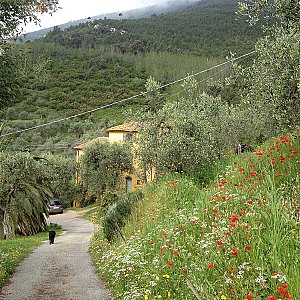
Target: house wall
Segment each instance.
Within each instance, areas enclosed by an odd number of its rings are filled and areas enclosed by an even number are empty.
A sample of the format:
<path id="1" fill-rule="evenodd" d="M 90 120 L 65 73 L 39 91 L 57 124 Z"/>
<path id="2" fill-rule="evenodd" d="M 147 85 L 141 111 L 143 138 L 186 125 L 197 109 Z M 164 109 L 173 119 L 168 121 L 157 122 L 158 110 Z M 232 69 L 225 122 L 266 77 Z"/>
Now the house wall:
<path id="1" fill-rule="evenodd" d="M 108 131 L 109 135 L 108 140 L 110 142 L 123 142 L 124 140 L 124 135 L 128 134 L 132 134 L 134 139 L 138 134 L 136 131 L 130 132 L 132 131 L 127 131 L 119 130 L 121 131 L 116 130 L 118 131 Z M 138 189 L 142 187 L 141 180 L 138 176 L 133 174 L 125 173 L 123 176 L 122 183 L 121 183 L 124 188 L 124 191 L 126 191 L 127 184 L 126 183 L 126 178 L 130 177 L 132 180 L 132 191 L 136 191 Z M 147 182 L 152 181 L 155 179 L 155 171 L 152 167 L 151 169 L 147 170 L 146 174 L 147 178 Z M 84 147 L 80 148 L 82 149 L 76 149 L 76 161 L 78 162 L 80 158 L 84 153 Z M 134 173 L 140 172 L 141 171 L 138 163 L 136 159 L 134 157 L 133 163 L 134 169 Z M 80 179 L 80 178 L 79 174 L 76 174 L 76 182 L 79 183 Z"/>
<path id="2" fill-rule="evenodd" d="M 116 142 L 123 141 L 123 138 L 124 132 L 109 132 L 109 141 L 112 142 Z"/>

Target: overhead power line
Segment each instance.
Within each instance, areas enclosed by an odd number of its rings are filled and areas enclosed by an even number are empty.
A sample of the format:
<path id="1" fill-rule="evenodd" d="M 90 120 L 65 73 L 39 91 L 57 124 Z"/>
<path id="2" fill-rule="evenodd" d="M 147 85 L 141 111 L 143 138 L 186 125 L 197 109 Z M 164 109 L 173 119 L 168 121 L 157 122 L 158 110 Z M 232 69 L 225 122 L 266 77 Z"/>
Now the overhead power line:
<path id="1" fill-rule="evenodd" d="M 7 133 L 0 135 L 0 138 L 14 135 L 40 128 L 57 123 L 58 123 L 88 114 L 92 113 L 99 110 L 103 109 L 122 103 L 136 98 L 145 95 L 149 92 L 145 91 L 130 97 L 113 102 L 90 110 L 86 111 L 67 117 L 55 120 L 34 126 L 12 132 L 11 133 Z M 170 86 L 183 81 L 190 78 L 194 77 L 212 70 L 214 69 L 233 62 L 244 58 L 254 54 L 256 52 L 254 51 L 248 53 L 235 58 L 231 59 L 219 64 L 204 70 L 198 72 L 187 76 L 183 78 L 176 80 L 161 86 L 157 89 L 162 89 L 166 87 Z"/>

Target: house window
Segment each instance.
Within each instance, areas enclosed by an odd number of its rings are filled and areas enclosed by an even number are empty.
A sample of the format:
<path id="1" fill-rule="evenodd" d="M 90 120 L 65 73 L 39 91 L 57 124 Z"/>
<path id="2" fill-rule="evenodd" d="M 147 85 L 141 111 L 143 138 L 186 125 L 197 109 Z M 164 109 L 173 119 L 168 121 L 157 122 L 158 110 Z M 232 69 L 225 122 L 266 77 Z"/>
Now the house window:
<path id="1" fill-rule="evenodd" d="M 132 133 L 127 133 L 123 135 L 123 140 L 126 141 L 132 141 L 134 137 Z"/>

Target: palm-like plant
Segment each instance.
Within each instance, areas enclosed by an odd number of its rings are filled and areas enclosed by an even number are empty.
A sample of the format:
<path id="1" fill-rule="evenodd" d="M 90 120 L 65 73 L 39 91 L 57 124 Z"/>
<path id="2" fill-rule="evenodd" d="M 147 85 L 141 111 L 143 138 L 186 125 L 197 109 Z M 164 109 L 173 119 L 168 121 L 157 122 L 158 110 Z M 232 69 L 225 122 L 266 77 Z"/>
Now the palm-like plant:
<path id="1" fill-rule="evenodd" d="M 3 225 L 0 231 L 7 240 L 13 237 L 17 231 L 25 235 L 33 234 L 43 230 L 46 225 L 45 213 L 47 213 L 46 205 L 44 199 L 47 194 L 51 194 L 47 187 L 51 179 L 44 165 L 40 162 L 35 161 L 30 154 L 24 153 L 0 153 L 0 217 Z"/>

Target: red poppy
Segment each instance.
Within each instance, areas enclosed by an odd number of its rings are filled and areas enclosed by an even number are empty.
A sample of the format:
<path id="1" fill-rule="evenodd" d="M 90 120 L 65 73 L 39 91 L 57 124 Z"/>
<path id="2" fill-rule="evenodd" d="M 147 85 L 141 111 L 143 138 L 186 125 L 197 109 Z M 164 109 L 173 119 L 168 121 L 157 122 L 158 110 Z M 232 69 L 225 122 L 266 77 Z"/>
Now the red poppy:
<path id="1" fill-rule="evenodd" d="M 211 262 L 208 266 L 208 268 L 213 268 L 213 264 Z"/>
<path id="2" fill-rule="evenodd" d="M 253 204 L 253 201 L 251 199 L 246 202 L 249 204 Z"/>
<path id="3" fill-rule="evenodd" d="M 255 176 L 257 173 L 258 172 L 252 171 L 250 173 L 251 176 Z"/>
<path id="4" fill-rule="evenodd" d="M 278 300 L 276 297 L 272 296 L 268 296 L 267 300 Z"/>
<path id="5" fill-rule="evenodd" d="M 248 300 L 252 300 L 254 298 L 252 296 L 248 294 L 247 296 L 246 294 L 246 299 Z"/>
<path id="6" fill-rule="evenodd" d="M 244 248 L 249 251 L 251 248 L 251 247 L 252 246 L 248 245 Z"/>
<path id="7" fill-rule="evenodd" d="M 287 295 L 287 290 L 285 289 L 281 286 L 282 287 L 278 287 L 277 290 L 279 294 L 283 296 Z"/>
<path id="8" fill-rule="evenodd" d="M 152 245 L 156 243 L 154 241 L 150 241 L 151 246 Z"/>
<path id="9" fill-rule="evenodd" d="M 173 262 L 171 261 L 170 262 L 169 260 L 168 265 L 170 268 L 173 266 Z"/>
<path id="10" fill-rule="evenodd" d="M 232 234 L 230 232 L 226 232 L 226 236 L 230 237 L 229 236 Z"/>
<path id="11" fill-rule="evenodd" d="M 231 220 L 233 222 L 240 220 L 239 219 L 236 214 L 234 214 L 228 219 Z"/>
<path id="12" fill-rule="evenodd" d="M 188 270 L 183 269 L 182 271 L 184 274 L 185 276 L 187 272 L 187 271 Z"/>
<path id="13" fill-rule="evenodd" d="M 233 256 L 237 256 L 238 254 L 237 249 L 236 248 L 232 248 L 232 251 L 231 252 Z"/>
<path id="14" fill-rule="evenodd" d="M 179 253 L 179 251 L 178 250 L 174 250 L 173 253 L 174 255 L 178 255 Z"/>

